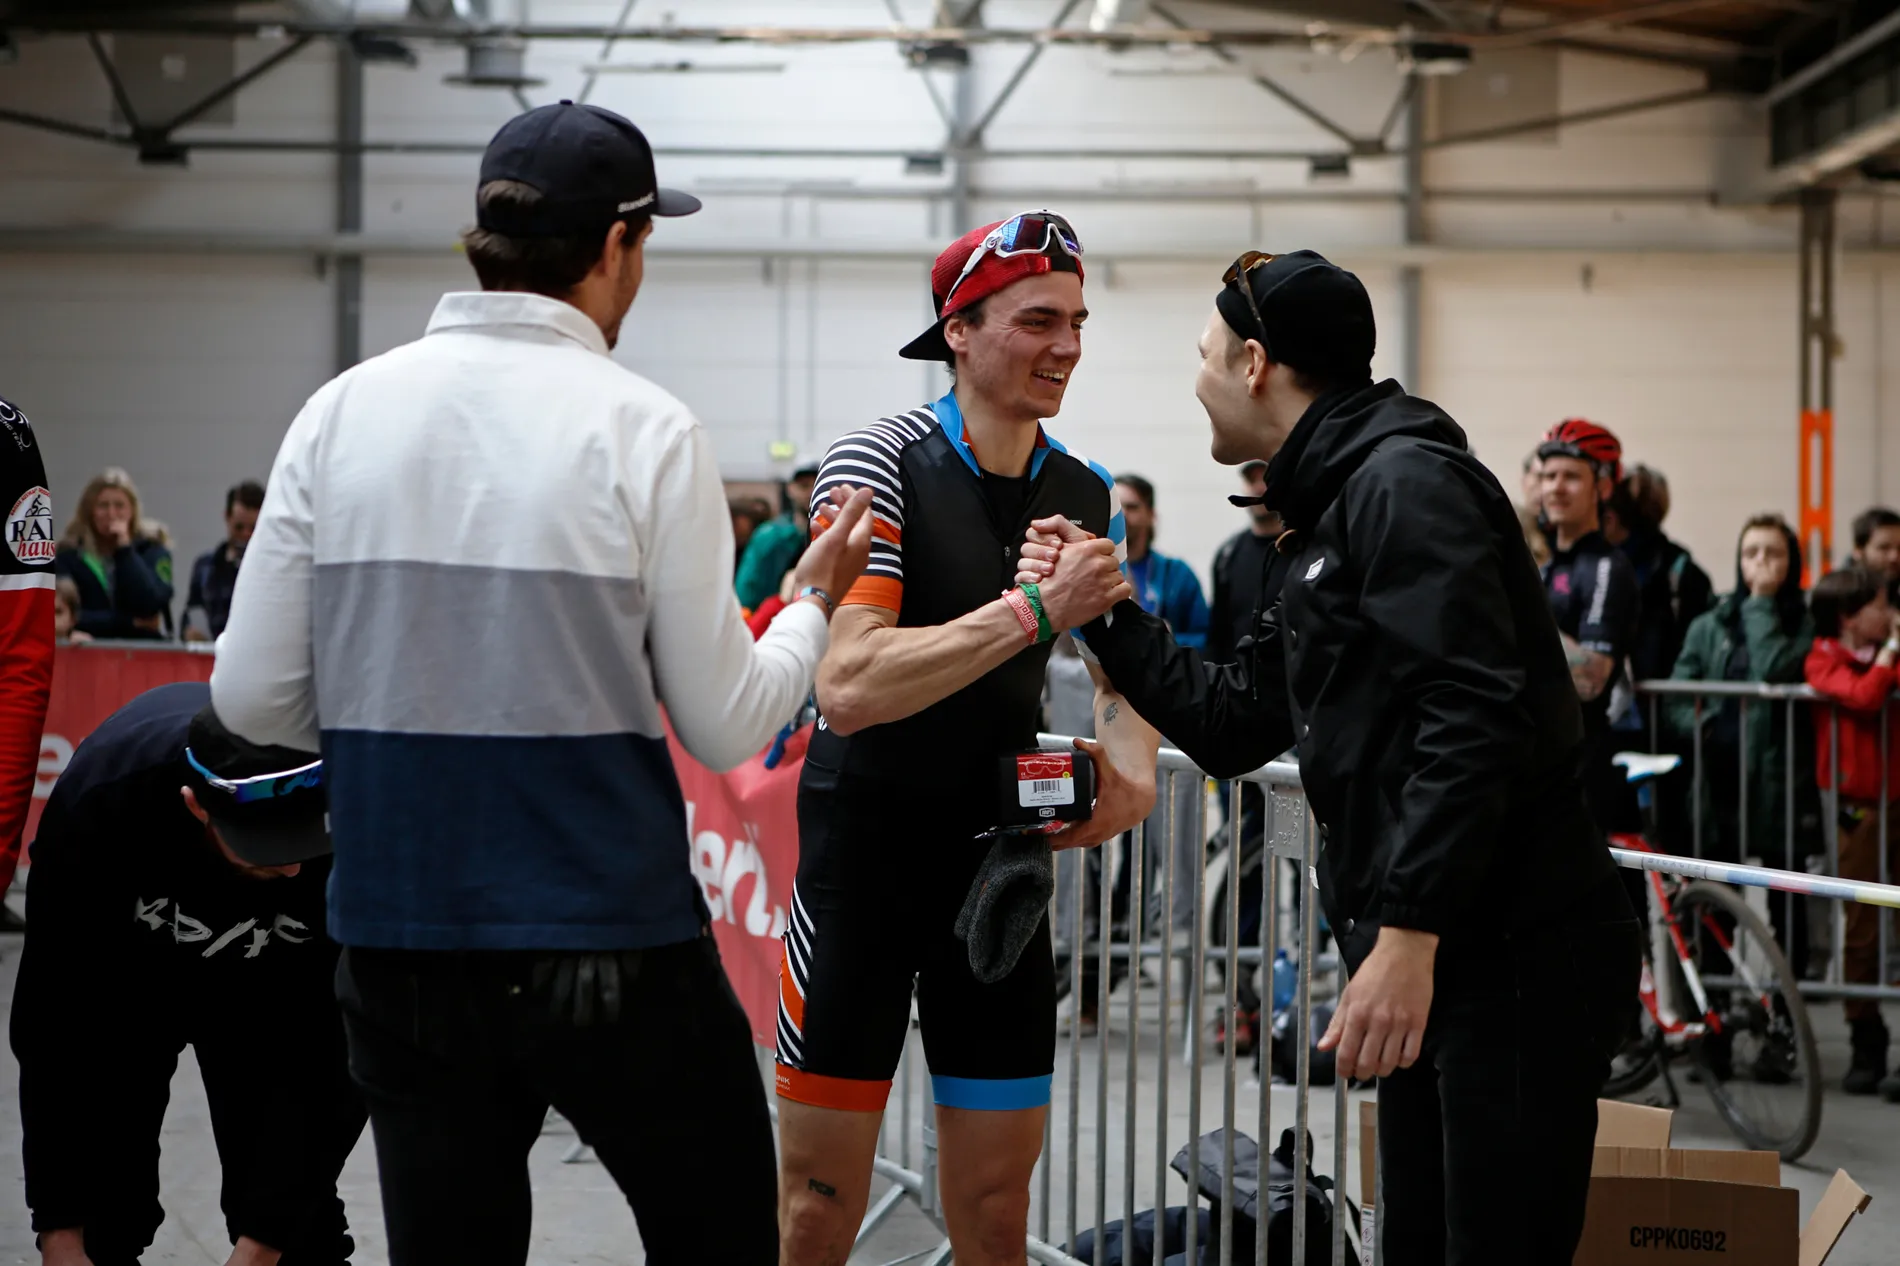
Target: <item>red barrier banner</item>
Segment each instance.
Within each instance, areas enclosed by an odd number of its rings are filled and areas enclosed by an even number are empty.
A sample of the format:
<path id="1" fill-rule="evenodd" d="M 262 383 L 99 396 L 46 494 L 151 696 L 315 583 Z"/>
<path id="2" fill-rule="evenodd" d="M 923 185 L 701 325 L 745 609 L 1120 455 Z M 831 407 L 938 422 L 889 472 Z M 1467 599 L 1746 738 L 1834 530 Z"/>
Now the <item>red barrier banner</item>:
<path id="1" fill-rule="evenodd" d="M 177 681 L 208 681 L 215 661 L 211 653 L 183 650 L 174 646 L 98 645 L 76 644 L 57 647 L 47 721 L 41 742 L 38 773 L 23 838 L 30 843 L 35 836 L 42 807 L 80 742 L 122 705 L 148 690 Z"/>
<path id="2" fill-rule="evenodd" d="M 762 754 L 729 774 L 717 775 L 695 761 L 669 732 L 669 745 L 684 794 L 692 870 L 706 898 L 726 970 L 761 1043 L 774 1041 L 782 948 L 798 855 L 796 793 L 809 730 L 791 738 L 779 764 L 768 771 Z M 79 743 L 112 713 L 142 692 L 170 682 L 209 680 L 214 661 L 212 654 L 167 647 L 64 645 L 56 653 L 51 700 L 25 839 L 33 840 L 42 806 Z"/>
<path id="3" fill-rule="evenodd" d="M 692 759 L 669 730 L 669 745 L 684 797 L 692 868 L 705 896 L 727 975 L 750 1020 L 756 1041 L 771 1046 L 775 1041 L 782 947 L 799 853 L 796 811 L 797 788 L 810 728 L 795 733 L 776 768 L 766 770 L 763 753 L 726 775 L 715 774 Z"/>

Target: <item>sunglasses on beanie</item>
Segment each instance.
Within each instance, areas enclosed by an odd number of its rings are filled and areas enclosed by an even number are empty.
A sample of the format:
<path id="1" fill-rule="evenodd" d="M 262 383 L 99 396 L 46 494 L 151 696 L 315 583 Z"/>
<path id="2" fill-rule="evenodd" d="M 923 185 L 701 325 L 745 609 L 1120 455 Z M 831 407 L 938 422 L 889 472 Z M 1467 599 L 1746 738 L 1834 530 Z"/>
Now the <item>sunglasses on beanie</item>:
<path id="1" fill-rule="evenodd" d="M 971 254 L 960 274 L 944 297 L 942 311 L 947 314 L 959 287 L 969 278 L 986 254 L 1005 259 L 1023 255 L 1046 254 L 1057 248 L 1079 261 L 1083 253 L 1076 232 L 1065 218 L 1045 210 L 1017 215 L 997 226 Z"/>
<path id="2" fill-rule="evenodd" d="M 1237 283 L 1260 332 L 1263 346 L 1270 349 L 1263 315 L 1251 288 L 1250 275 L 1252 271 L 1273 261 L 1277 256 L 1272 253 L 1249 250 L 1241 255 L 1223 274 L 1223 284 L 1231 286 Z"/>

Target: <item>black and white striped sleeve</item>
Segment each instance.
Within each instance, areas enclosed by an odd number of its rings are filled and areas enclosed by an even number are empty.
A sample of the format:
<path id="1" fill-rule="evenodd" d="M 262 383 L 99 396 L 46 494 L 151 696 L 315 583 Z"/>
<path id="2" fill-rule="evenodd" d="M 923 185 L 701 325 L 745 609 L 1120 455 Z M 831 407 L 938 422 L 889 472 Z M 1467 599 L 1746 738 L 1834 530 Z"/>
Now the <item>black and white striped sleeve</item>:
<path id="1" fill-rule="evenodd" d="M 901 611 L 904 578 L 902 540 L 905 513 L 901 459 L 905 447 L 926 435 L 932 423 L 929 413 L 921 411 L 886 419 L 841 437 L 831 445 L 822 464 L 814 487 L 812 510 L 815 520 L 824 522 L 818 511 L 829 502 L 831 490 L 843 484 L 873 490 L 874 533 L 868 566 L 861 577 L 841 600 L 841 605 L 869 605 Z"/>

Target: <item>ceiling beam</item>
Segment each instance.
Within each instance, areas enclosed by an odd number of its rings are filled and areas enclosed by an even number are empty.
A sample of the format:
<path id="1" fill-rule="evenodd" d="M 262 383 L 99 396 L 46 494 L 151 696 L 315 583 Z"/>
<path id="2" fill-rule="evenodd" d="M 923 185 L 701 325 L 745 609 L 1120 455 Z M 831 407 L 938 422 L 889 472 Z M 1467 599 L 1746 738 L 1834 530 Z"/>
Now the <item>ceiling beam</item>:
<path id="1" fill-rule="evenodd" d="M 1531 46 L 1566 37 L 1634 27 L 1643 23 L 1669 19 L 1708 9 L 1733 6 L 1737 0 L 1649 0 L 1645 3 L 1593 12 L 1527 27 L 1507 28 L 1501 32 L 1476 35 L 1472 41 L 1477 47 L 1506 48 Z M 1804 0 L 1747 0 L 1760 7 L 1797 12 L 1809 12 L 1812 6 Z"/>
<path id="2" fill-rule="evenodd" d="M 1506 125 L 1443 135 L 1424 142 L 1427 149 L 1505 139 L 1514 136 L 1599 121 L 1706 100 L 1717 94 L 1706 88 L 1697 88 L 1589 109 L 1522 121 Z"/>
<path id="3" fill-rule="evenodd" d="M 45 34 L 142 33 L 220 38 L 345 37 L 362 34 L 400 40 L 520 40 L 587 41 L 608 40 L 673 43 L 744 43 L 776 45 L 882 43 L 1045 44 L 1112 47 L 1225 44 L 1262 47 L 1311 44 L 1315 38 L 1356 38 L 1375 43 L 1392 43 L 1397 35 L 1389 29 L 1330 25 L 1321 30 L 1288 30 L 1133 27 L 1095 33 L 1087 28 L 842 26 L 825 27 L 652 25 L 619 27 L 596 23 L 479 23 L 402 21 L 332 21 L 301 18 L 270 20 L 133 13 L 92 14 L 35 13 L 8 20 L 10 30 Z"/>
<path id="4" fill-rule="evenodd" d="M 1238 67 L 1250 81 L 1327 133 L 1340 140 L 1355 152 L 1378 149 L 1377 142 L 1370 144 L 1281 85 L 1277 81 L 1245 64 L 1223 41 L 1214 41 L 1206 47 L 1223 62 Z M 1185 29 L 1186 23 L 1159 0 L 1153 0 L 1152 10 L 1178 29 Z"/>

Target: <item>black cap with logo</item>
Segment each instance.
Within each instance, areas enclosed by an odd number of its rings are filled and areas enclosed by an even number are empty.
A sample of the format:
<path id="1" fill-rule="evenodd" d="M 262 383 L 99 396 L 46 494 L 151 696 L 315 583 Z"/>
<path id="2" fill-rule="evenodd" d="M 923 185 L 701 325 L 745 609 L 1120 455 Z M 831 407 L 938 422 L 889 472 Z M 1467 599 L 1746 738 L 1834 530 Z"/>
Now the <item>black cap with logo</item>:
<path id="1" fill-rule="evenodd" d="M 1370 297 L 1360 279 L 1315 252 L 1304 250 L 1270 257 L 1223 287 L 1215 302 L 1225 321 L 1243 339 L 1259 339 L 1273 361 L 1328 380 L 1328 385 L 1347 386 L 1370 381 L 1376 334 Z M 1257 320 L 1240 287 L 1248 285 L 1259 314 Z"/>
<path id="2" fill-rule="evenodd" d="M 477 208 L 477 222 L 483 229 L 513 237 L 550 237 L 606 229 L 614 220 L 637 216 L 685 217 L 701 209 L 701 202 L 690 194 L 658 187 L 652 149 L 642 132 L 625 117 L 600 107 L 565 100 L 517 115 L 499 130 L 484 152 L 479 179 L 481 185 L 503 180 L 520 182 L 541 192 L 542 200 L 530 208 L 509 205 Z"/>
<path id="3" fill-rule="evenodd" d="M 218 834 L 230 850 L 250 865 L 275 868 L 331 854 L 322 761 L 317 754 L 284 747 L 253 744 L 230 731 L 208 704 L 196 714 L 188 727 L 186 761 L 196 775 L 193 791 Z"/>

